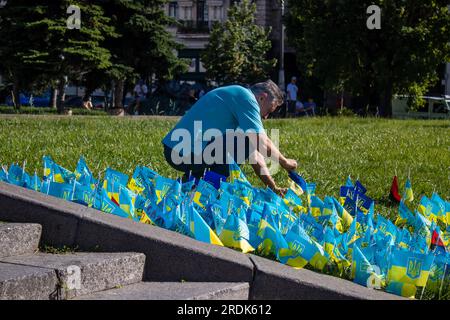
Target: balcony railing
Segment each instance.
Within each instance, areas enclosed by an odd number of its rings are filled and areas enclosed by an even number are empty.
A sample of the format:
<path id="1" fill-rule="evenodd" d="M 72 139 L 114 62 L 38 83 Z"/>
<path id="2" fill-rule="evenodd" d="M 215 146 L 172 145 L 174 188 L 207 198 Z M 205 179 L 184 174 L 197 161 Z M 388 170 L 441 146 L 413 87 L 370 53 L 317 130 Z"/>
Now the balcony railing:
<path id="1" fill-rule="evenodd" d="M 182 34 L 193 33 L 209 33 L 210 31 L 209 25 L 208 21 L 204 21 L 184 20 L 179 20 L 178 33 L 184 33 Z"/>

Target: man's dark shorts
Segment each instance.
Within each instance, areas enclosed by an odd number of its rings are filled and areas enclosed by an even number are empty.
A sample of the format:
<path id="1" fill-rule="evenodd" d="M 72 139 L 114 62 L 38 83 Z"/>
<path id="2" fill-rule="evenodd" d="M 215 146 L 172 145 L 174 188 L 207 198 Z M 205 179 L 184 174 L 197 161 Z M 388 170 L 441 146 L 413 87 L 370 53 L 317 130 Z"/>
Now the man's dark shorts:
<path id="1" fill-rule="evenodd" d="M 227 177 L 230 175 L 229 166 L 227 163 L 226 152 L 226 148 L 224 143 L 223 158 L 219 163 L 208 164 L 204 163 L 203 158 L 200 164 L 195 164 L 193 153 L 191 156 L 190 163 L 188 164 L 183 163 L 179 164 L 175 164 L 172 159 L 172 149 L 164 144 L 163 143 L 164 150 L 164 154 L 166 161 L 176 170 L 184 173 L 183 181 L 190 175 L 198 179 L 202 177 L 207 169 L 209 170 Z M 238 148 L 237 138 L 234 138 L 234 152 L 232 157 L 237 164 L 241 166 L 242 162 L 237 156 L 238 154 L 237 146 Z M 246 160 L 249 158 L 250 150 L 250 145 L 249 140 L 247 137 L 245 141 L 244 159 Z"/>

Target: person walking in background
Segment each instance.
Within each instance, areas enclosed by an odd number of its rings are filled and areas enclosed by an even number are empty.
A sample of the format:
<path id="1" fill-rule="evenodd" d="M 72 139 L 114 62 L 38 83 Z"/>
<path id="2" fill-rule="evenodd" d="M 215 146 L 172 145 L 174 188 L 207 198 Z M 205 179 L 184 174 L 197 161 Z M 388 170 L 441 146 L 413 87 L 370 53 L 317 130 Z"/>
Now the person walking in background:
<path id="1" fill-rule="evenodd" d="M 298 88 L 296 84 L 297 80 L 297 78 L 296 77 L 292 77 L 290 82 L 287 87 L 287 117 L 291 117 L 295 115 L 296 111 L 296 105 L 298 93 Z"/>
<path id="2" fill-rule="evenodd" d="M 135 114 L 139 114 L 140 104 L 142 100 L 146 98 L 148 91 L 148 89 L 143 80 L 141 79 L 136 85 L 133 91 L 135 98 L 136 103 Z"/>
<path id="3" fill-rule="evenodd" d="M 83 98 L 82 102 L 82 106 L 84 109 L 91 110 L 93 109 L 92 99 L 90 95 L 85 95 Z"/>

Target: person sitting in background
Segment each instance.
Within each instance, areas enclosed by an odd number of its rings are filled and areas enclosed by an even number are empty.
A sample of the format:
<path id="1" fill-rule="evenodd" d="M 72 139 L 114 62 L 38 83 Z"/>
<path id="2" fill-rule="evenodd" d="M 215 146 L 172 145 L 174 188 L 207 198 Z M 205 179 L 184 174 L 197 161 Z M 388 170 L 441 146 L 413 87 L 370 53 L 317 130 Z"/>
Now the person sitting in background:
<path id="1" fill-rule="evenodd" d="M 301 101 L 297 101 L 296 103 L 295 110 L 295 115 L 297 116 L 301 114 L 302 113 L 306 113 L 305 110 L 303 103 Z"/>
<path id="2" fill-rule="evenodd" d="M 82 104 L 82 106 L 84 109 L 91 110 L 93 109 L 93 106 L 91 96 L 84 96 Z"/>
<path id="3" fill-rule="evenodd" d="M 140 107 L 140 103 L 146 98 L 148 92 L 148 88 L 145 84 L 143 80 L 141 79 L 136 85 L 133 91 L 134 91 L 135 101 L 136 101 L 135 114 L 139 114 Z"/>
<path id="4" fill-rule="evenodd" d="M 314 102 L 313 98 L 308 98 L 308 102 L 305 102 L 304 107 L 306 112 L 310 111 L 313 116 L 315 116 L 316 103 Z"/>

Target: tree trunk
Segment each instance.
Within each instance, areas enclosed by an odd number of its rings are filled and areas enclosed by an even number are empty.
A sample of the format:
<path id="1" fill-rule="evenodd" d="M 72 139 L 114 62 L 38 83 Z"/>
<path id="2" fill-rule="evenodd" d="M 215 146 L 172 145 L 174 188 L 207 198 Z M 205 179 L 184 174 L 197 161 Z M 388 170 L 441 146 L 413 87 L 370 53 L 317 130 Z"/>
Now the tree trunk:
<path id="1" fill-rule="evenodd" d="M 122 79 L 115 81 L 114 100 L 115 103 L 113 107 L 123 109 L 123 100 L 124 84 L 124 80 Z"/>
<path id="2" fill-rule="evenodd" d="M 384 91 L 381 98 L 381 111 L 380 109 L 381 116 L 389 118 L 392 117 L 392 106 L 393 86 L 390 80 L 386 85 L 384 89 Z"/>
<path id="3" fill-rule="evenodd" d="M 109 107 L 109 109 L 114 107 L 115 105 L 115 82 L 113 79 L 111 82 L 111 99 L 108 109 Z"/>
<path id="4" fill-rule="evenodd" d="M 49 103 L 49 107 L 55 109 L 57 108 L 57 98 L 58 92 L 56 88 L 51 87 L 51 94 Z"/>
<path id="5" fill-rule="evenodd" d="M 20 96 L 20 91 L 18 81 L 14 81 L 13 87 L 11 93 L 13 103 L 14 107 L 15 110 L 19 111 L 21 107 Z"/>
<path id="6" fill-rule="evenodd" d="M 58 85 L 57 102 L 57 112 L 60 114 L 64 114 L 64 110 L 65 92 L 65 85 L 66 83 L 65 78 L 61 78 L 59 81 Z"/>

